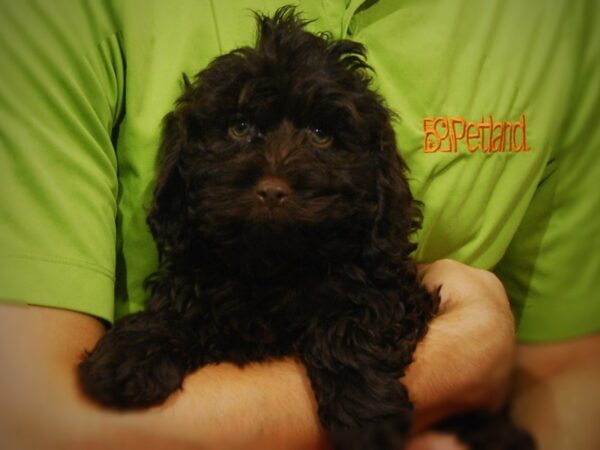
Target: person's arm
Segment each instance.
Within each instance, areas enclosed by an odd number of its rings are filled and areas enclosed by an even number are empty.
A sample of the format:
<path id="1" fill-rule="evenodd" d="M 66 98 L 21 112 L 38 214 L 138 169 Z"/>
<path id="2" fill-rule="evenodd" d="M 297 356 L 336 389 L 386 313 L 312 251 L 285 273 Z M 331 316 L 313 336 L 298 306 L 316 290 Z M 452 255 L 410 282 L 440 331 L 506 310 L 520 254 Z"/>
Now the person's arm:
<path id="1" fill-rule="evenodd" d="M 88 448 L 126 448 L 130 449 L 167 448 L 212 448 L 216 449 L 253 448 L 269 449 L 286 448 L 293 449 L 322 448 L 325 441 L 317 421 L 312 395 L 301 366 L 293 361 L 283 361 L 265 365 L 256 365 L 242 370 L 226 364 L 206 367 L 187 378 L 183 392 L 176 394 L 163 406 L 149 410 L 120 413 L 100 408 L 81 394 L 77 384 L 75 367 L 85 349 L 90 349 L 104 331 L 100 322 L 88 316 L 64 310 L 27 306 L 0 305 L 0 358 L 2 365 L 0 378 L 0 448 Z"/>
<path id="2" fill-rule="evenodd" d="M 432 292 L 440 288 L 441 304 L 440 313 L 432 322 L 428 333 L 423 341 L 418 345 L 414 362 L 409 368 L 403 381 L 407 384 L 417 411 L 415 431 L 420 431 L 442 418 L 476 408 L 492 411 L 497 409 L 505 402 L 514 366 L 515 334 L 513 317 L 503 285 L 493 273 L 472 267 L 450 260 L 439 260 L 432 264 L 419 266 L 423 284 Z"/>
<path id="3" fill-rule="evenodd" d="M 513 418 L 533 433 L 541 450 L 594 450 L 600 448 L 600 428 L 597 424 L 600 416 L 600 333 L 562 342 L 519 345 L 517 352 L 517 379 L 513 402 Z"/>
<path id="4" fill-rule="evenodd" d="M 44 308 L 0 305 L 0 359 L 4 367 L 0 374 L 0 434 L 10 448 L 60 447 L 65 448 L 151 448 L 150 444 L 160 449 L 167 441 L 170 448 L 235 449 L 311 449 L 328 448 L 327 439 L 318 422 L 315 402 L 308 379 L 301 364 L 291 359 L 273 363 L 252 365 L 242 370 L 226 363 L 202 368 L 187 378 L 182 392 L 176 394 L 163 406 L 143 411 L 122 413 L 101 409 L 80 394 L 75 376 L 75 367 L 84 349 L 90 349 L 103 332 L 103 326 L 91 317 L 73 312 Z M 491 367 L 509 367 L 511 337 L 489 339 L 489 327 L 493 323 L 499 337 L 508 328 L 502 287 L 492 275 L 454 262 L 442 261 L 429 266 L 424 273 L 424 282 L 429 286 L 441 285 L 446 310 L 434 320 L 424 343 L 418 347 L 413 364 L 405 380 L 416 405 L 419 427 L 441 417 L 471 407 L 494 407 L 488 395 L 504 384 L 504 375 L 490 378 Z"/>

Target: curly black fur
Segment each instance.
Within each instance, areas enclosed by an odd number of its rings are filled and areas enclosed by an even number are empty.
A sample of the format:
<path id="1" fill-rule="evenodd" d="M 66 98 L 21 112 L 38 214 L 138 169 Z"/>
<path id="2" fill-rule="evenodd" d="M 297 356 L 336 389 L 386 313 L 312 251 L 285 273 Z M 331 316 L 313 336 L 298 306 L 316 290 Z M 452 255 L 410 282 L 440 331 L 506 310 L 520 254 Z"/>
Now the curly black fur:
<path id="1" fill-rule="evenodd" d="M 85 391 L 104 404 L 122 408 L 144 407 L 160 403 L 181 386 L 184 375 L 206 364 L 228 361 L 241 365 L 293 355 L 305 363 L 319 406 L 319 418 L 339 448 L 367 450 L 401 448 L 410 427 L 412 407 L 406 388 L 399 382 L 439 303 L 420 286 L 411 253 L 415 246 L 408 240 L 419 224 L 419 208 L 409 189 L 391 125 L 392 114 L 369 85 L 369 71 L 361 44 L 304 31 L 306 23 L 289 7 L 278 10 L 272 18 L 257 15 L 259 33 L 255 48 L 243 47 L 216 59 L 191 82 L 185 79 L 185 91 L 165 120 L 160 171 L 148 222 L 158 246 L 160 266 L 149 282 L 152 295 L 147 310 L 118 321 L 80 365 L 80 377 Z M 283 188 L 283 200 L 265 201 L 256 188 L 263 180 L 275 180 L 275 196 Z"/>

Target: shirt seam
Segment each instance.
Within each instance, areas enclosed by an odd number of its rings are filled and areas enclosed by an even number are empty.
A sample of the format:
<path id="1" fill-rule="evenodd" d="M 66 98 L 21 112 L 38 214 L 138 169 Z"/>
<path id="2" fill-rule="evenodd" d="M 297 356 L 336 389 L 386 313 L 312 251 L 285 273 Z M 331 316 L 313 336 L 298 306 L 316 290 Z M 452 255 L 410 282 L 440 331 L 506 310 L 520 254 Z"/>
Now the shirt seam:
<path id="1" fill-rule="evenodd" d="M 6 257 L 24 260 L 31 260 L 40 262 L 53 263 L 76 267 L 87 270 L 91 270 L 105 276 L 114 282 L 115 278 L 114 272 L 93 263 L 84 261 L 80 261 L 62 257 L 55 257 L 20 254 L 8 254 Z"/>

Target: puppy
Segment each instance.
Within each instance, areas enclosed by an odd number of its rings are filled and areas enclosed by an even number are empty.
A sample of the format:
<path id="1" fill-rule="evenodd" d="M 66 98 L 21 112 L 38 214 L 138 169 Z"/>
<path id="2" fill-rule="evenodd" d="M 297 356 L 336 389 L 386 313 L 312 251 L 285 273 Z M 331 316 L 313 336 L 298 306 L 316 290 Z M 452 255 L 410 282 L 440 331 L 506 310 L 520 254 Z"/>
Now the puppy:
<path id="1" fill-rule="evenodd" d="M 438 307 L 438 299 L 421 288 L 410 254 L 416 246 L 409 239 L 419 224 L 419 206 L 410 193 L 391 123 L 392 115 L 378 94 L 371 90 L 364 49 L 359 43 L 309 33 L 293 7 L 279 9 L 272 18 L 257 15 L 258 37 L 255 48 L 244 47 L 217 58 L 190 83 L 186 78 L 185 89 L 175 108 L 165 119 L 161 167 L 148 221 L 159 251 L 160 268 L 149 280 L 151 298 L 146 311 L 123 318 L 111 328 L 79 366 L 83 390 L 103 404 L 121 408 L 138 408 L 159 404 L 181 386 L 185 375 L 204 365 L 227 361 L 240 365 L 294 355 L 305 364 L 319 407 L 318 416 L 337 448 L 362 450 L 402 448 L 411 424 L 412 407 L 406 388 L 399 381 Z"/>

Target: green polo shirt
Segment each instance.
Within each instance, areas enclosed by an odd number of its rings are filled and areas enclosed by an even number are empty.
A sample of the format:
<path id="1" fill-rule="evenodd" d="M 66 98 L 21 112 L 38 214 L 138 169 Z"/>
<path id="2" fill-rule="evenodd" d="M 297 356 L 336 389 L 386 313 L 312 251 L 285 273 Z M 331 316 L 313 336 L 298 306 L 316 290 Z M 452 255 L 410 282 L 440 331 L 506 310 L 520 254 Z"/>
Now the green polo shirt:
<path id="1" fill-rule="evenodd" d="M 314 0 L 300 3 L 305 17 L 317 19 L 309 28 L 364 42 L 376 75 L 374 84 L 400 118 L 395 123 L 400 151 L 409 165 L 411 188 L 426 207 L 416 258 L 422 262 L 448 257 L 497 272 L 505 284 L 514 308 L 521 340 L 542 341 L 570 338 L 600 330 L 600 187 L 600 28 L 600 9 L 596 1 L 557 0 L 550 8 L 544 1 L 392 0 Z M 181 73 L 195 74 L 218 55 L 254 41 L 254 22 L 250 9 L 272 12 L 287 1 L 196 0 L 160 1 L 28 1 L 0 2 L 0 298 L 79 311 L 109 320 L 143 308 L 148 298 L 142 282 L 157 266 L 156 252 L 145 219 L 152 193 L 162 119 L 182 90 Z"/>

